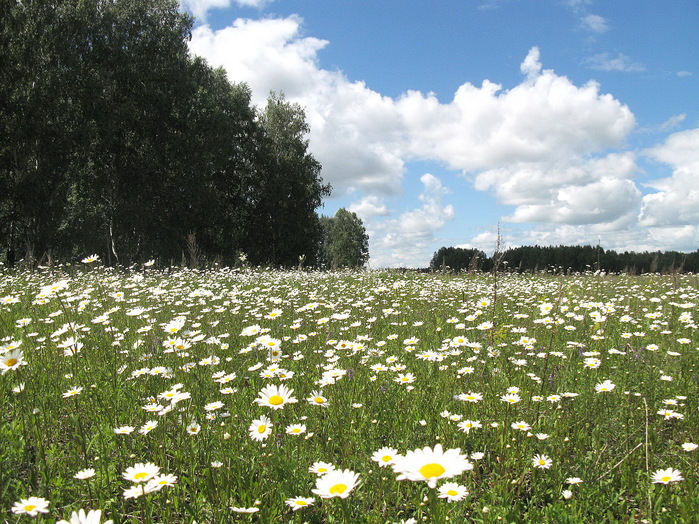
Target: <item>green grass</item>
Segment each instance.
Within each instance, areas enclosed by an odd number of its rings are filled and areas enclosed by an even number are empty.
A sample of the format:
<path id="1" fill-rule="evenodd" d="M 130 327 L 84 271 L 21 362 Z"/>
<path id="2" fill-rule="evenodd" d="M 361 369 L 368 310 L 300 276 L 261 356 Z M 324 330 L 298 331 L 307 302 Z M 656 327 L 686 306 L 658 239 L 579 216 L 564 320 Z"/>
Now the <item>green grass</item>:
<path id="1" fill-rule="evenodd" d="M 5 369 L 0 379 L 3 412 L 0 418 L 0 518 L 7 523 L 33 519 L 11 512 L 15 503 L 32 495 L 49 500 L 49 512 L 32 518 L 39 522 L 55 522 L 82 508 L 100 510 L 116 523 L 341 522 L 392 523 L 411 518 L 436 522 L 694 522 L 699 505 L 697 451 L 684 451 L 683 443 L 699 443 L 697 420 L 699 343 L 694 325 L 699 289 L 697 276 L 511 275 L 431 275 L 387 272 L 325 273 L 215 270 L 116 271 L 98 267 L 86 270 L 64 269 L 0 273 L 0 347 L 4 363 L 17 343 L 26 364 Z M 469 471 L 438 483 L 457 482 L 470 492 L 463 500 L 448 503 L 423 481 L 397 480 L 395 471 L 370 459 L 380 447 L 396 448 L 400 454 L 438 444 L 466 455 L 482 453 Z M 346 499 L 315 497 L 316 477 L 308 468 L 320 460 L 359 474 L 359 482 Z M 123 495 L 132 484 L 122 475 L 136 463 L 152 463 L 178 479 L 174 484 L 135 499 Z M 269 383 L 293 388 L 296 401 L 274 410 L 253 402 Z M 264 414 L 272 419 L 272 434 L 262 442 L 251 439 L 247 427 Z M 282 357 L 276 362 L 254 342 L 263 334 L 279 340 Z M 654 472 L 669 468 L 680 470 L 683 480 L 666 484 L 652 483 Z M 294 513 L 284 500 L 299 496 L 315 498 L 314 504 Z M 190 397 L 173 404 L 158 396 L 176 387 Z M 329 399 L 329 407 L 315 407 L 305 400 L 316 389 Z M 260 376 L 271 365 L 293 373 L 290 379 Z M 533 456 L 544 455 L 553 461 L 547 470 L 533 467 Z M 511 388 L 517 388 L 521 401 L 511 404 L 500 399 Z M 477 404 L 455 398 L 469 391 L 484 396 Z M 305 423 L 306 434 L 287 435 L 286 426 Z M 466 419 L 482 423 L 467 434 L 457 424 Z M 169 334 L 163 327 L 182 316 L 183 328 Z M 65 343 L 71 336 L 83 346 L 71 356 Z M 65 286 L 42 297 L 41 289 L 63 280 Z M 82 481 L 73 475 L 92 467 L 96 475 Z M 396 383 L 399 373 L 415 375 L 413 383 Z M 608 379 L 615 387 L 596 393 L 595 386 Z M 138 429 L 154 419 L 158 426 L 144 435 Z M 160 404 L 166 413 L 145 411 L 148 404 Z M 236 513 L 230 507 L 257 508 L 257 513 Z M 261 328 L 255 336 L 240 334 L 254 324 Z M 166 341 L 177 338 L 188 347 L 178 350 Z M 527 422 L 531 430 L 512 429 L 514 422 Z M 122 425 L 136 428 L 129 434 L 114 433 Z M 219 400 L 224 406 L 210 412 L 204 407 Z M 195 435 L 186 430 L 193 422 L 201 427 Z M 586 365 L 591 357 L 600 360 L 597 369 Z M 236 373 L 225 385 L 215 379 Z M 566 483 L 573 476 L 583 480 L 578 485 Z M 680 415 L 659 415 L 666 408 Z M 63 397 L 80 386 L 80 394 Z"/>

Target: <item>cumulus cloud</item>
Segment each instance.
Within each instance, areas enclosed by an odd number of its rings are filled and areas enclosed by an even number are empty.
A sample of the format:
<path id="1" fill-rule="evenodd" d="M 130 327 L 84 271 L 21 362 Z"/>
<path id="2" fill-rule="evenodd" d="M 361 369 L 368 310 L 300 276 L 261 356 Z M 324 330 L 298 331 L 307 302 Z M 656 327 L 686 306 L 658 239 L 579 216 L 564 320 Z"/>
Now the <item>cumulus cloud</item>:
<path id="1" fill-rule="evenodd" d="M 443 227 L 446 222 L 453 219 L 455 213 L 453 205 L 443 205 L 443 197 L 450 192 L 438 178 L 430 174 L 424 174 L 420 180 L 423 186 L 423 190 L 419 197 L 422 206 L 403 213 L 397 218 L 388 220 L 376 227 L 375 232 L 380 234 L 373 237 L 370 247 L 373 265 L 396 267 L 402 266 L 419 267 L 426 265 L 425 255 L 435 238 L 435 233 Z"/>
<path id="2" fill-rule="evenodd" d="M 525 81 L 509 90 L 486 80 L 479 88 L 468 83 L 459 87 L 451 104 L 440 104 L 434 95 L 410 92 L 396 102 L 410 132 L 410 150 L 417 156 L 442 160 L 455 170 L 469 171 L 493 168 L 519 162 L 549 161 L 592 152 L 620 144 L 635 125 L 635 119 L 630 110 L 610 95 L 600 94 L 598 85 L 592 81 L 579 88 L 565 77 L 559 76 L 550 70 L 541 70 L 538 48 L 532 48 L 522 64 L 522 71 L 527 77 Z"/>
<path id="3" fill-rule="evenodd" d="M 368 195 L 356 202 L 354 202 L 348 207 L 348 211 L 356 213 L 358 217 L 362 219 L 363 221 L 376 216 L 389 216 L 389 211 L 385 203 L 383 198 L 376 195 Z"/>
<path id="4" fill-rule="evenodd" d="M 610 53 L 606 52 L 591 56 L 584 60 L 583 64 L 594 70 L 610 72 L 637 72 L 644 71 L 645 67 L 641 63 L 633 62 L 631 58 L 623 54 L 619 53 L 615 56 Z"/>
<path id="5" fill-rule="evenodd" d="M 688 226 L 695 227 L 699 222 L 699 128 L 671 134 L 664 143 L 646 151 L 647 156 L 653 159 L 671 165 L 673 170 L 670 177 L 654 181 L 648 185 L 657 191 L 643 197 L 639 221 L 642 226 Z M 686 234 L 686 228 L 681 231 Z"/>

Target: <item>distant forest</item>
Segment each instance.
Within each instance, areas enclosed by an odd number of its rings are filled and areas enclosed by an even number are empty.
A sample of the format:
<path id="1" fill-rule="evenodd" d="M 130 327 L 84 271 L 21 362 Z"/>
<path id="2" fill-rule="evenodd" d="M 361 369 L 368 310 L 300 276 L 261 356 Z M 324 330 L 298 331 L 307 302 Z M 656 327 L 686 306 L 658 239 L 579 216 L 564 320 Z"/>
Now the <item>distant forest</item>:
<path id="1" fill-rule="evenodd" d="M 520 272 L 554 271 L 566 273 L 570 272 L 601 271 L 616 273 L 642 274 L 649 273 L 699 272 L 699 250 L 689 253 L 673 251 L 637 252 L 606 250 L 598 246 L 540 246 L 536 245 L 511 248 L 489 257 L 481 250 L 452 247 L 443 247 L 433 254 L 429 269 L 451 271 L 491 271 L 497 262 L 498 270 L 508 270 Z"/>

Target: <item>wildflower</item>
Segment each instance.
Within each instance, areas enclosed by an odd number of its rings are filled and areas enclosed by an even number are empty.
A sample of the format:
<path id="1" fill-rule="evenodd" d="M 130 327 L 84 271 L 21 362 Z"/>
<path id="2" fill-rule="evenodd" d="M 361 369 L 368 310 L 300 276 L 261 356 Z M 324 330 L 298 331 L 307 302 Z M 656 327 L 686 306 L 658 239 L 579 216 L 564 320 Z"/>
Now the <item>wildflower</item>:
<path id="1" fill-rule="evenodd" d="M 334 465 L 330 463 L 320 462 L 316 462 L 309 468 L 309 472 L 314 473 L 318 475 L 323 475 L 332 471 L 336 469 Z"/>
<path id="2" fill-rule="evenodd" d="M 320 407 L 327 407 L 329 404 L 329 400 L 325 397 L 318 391 L 313 391 L 309 397 L 306 400 L 312 405 Z"/>
<path id="3" fill-rule="evenodd" d="M 155 420 L 150 420 L 152 421 L 148 421 L 139 429 L 139 433 L 145 435 L 157 427 L 159 421 Z"/>
<path id="4" fill-rule="evenodd" d="M 523 421 L 518 421 L 520 422 L 513 422 L 511 425 L 512 429 L 523 431 L 527 431 L 531 429 L 531 427 L 527 422 Z"/>
<path id="5" fill-rule="evenodd" d="M 99 256 L 96 254 L 94 254 L 89 256 L 82 259 L 81 262 L 85 264 L 90 264 L 99 261 Z"/>
<path id="6" fill-rule="evenodd" d="M 415 378 L 414 374 L 410 373 L 405 373 L 407 374 L 400 374 L 393 380 L 396 382 L 405 384 L 409 384 L 415 382 Z"/>
<path id="7" fill-rule="evenodd" d="M 477 393 L 469 392 L 470 393 L 461 394 L 456 397 L 457 400 L 465 401 L 467 402 L 476 403 L 483 399 L 483 395 L 481 393 Z"/>
<path id="8" fill-rule="evenodd" d="M 271 433 L 272 425 L 271 420 L 267 417 L 263 415 L 259 419 L 253 420 L 248 429 L 250 437 L 254 440 L 259 441 L 265 440 Z"/>
<path id="9" fill-rule="evenodd" d="M 611 391 L 615 388 L 615 384 L 613 384 L 610 380 L 606 380 L 601 383 L 598 383 L 595 387 L 595 391 L 598 393 L 603 392 L 607 392 Z"/>
<path id="10" fill-rule="evenodd" d="M 694 450 L 698 448 L 699 446 L 699 445 L 692 443 L 683 443 L 682 446 L 683 450 L 689 452 Z"/>
<path id="11" fill-rule="evenodd" d="M 160 474 L 149 480 L 145 488 L 146 492 L 158 491 L 164 487 L 169 486 L 173 486 L 176 482 L 178 477 L 174 475 L 170 474 Z"/>
<path id="12" fill-rule="evenodd" d="M 563 490 L 561 494 L 562 494 L 562 497 L 566 500 L 568 500 L 572 498 L 573 494 L 571 490 Z"/>
<path id="13" fill-rule="evenodd" d="M 34 517 L 38 515 L 38 513 L 48 513 L 48 509 L 49 501 L 39 497 L 30 497 L 26 499 L 22 499 L 12 507 L 12 512 L 16 514 L 25 514 Z"/>
<path id="14" fill-rule="evenodd" d="M 358 482 L 359 474 L 355 473 L 348 469 L 344 470 L 337 470 L 331 471 L 320 477 L 316 481 L 316 488 L 310 491 L 322 498 L 347 498 Z"/>
<path id="15" fill-rule="evenodd" d="M 159 473 L 160 469 L 159 467 L 152 463 L 138 463 L 131 467 L 127 468 L 125 472 L 122 475 L 124 479 L 137 483 L 147 482 L 148 481 Z"/>
<path id="16" fill-rule="evenodd" d="M 669 484 L 669 483 L 684 480 L 679 471 L 672 468 L 669 468 L 665 470 L 659 470 L 655 471 L 651 477 L 652 483 L 656 483 Z"/>
<path id="17" fill-rule="evenodd" d="M 114 429 L 114 433 L 119 434 L 129 434 L 133 432 L 135 428 L 131 426 L 122 426 Z"/>
<path id="18" fill-rule="evenodd" d="M 255 513 L 259 511 L 259 508 L 255 507 L 239 507 L 231 506 L 230 509 L 235 512 L 238 513 L 243 513 L 250 514 Z"/>
<path id="19" fill-rule="evenodd" d="M 214 411 L 220 409 L 224 407 L 224 403 L 220 401 L 214 401 L 216 402 L 207 403 L 203 408 L 207 411 Z"/>
<path id="20" fill-rule="evenodd" d="M 23 365 L 27 365 L 27 362 L 24 361 L 23 354 L 22 350 L 18 349 L 14 349 L 6 353 L 0 357 L 0 369 L 3 375 L 8 371 L 16 369 Z"/>
<path id="21" fill-rule="evenodd" d="M 521 397 L 516 393 L 509 393 L 502 396 L 501 397 L 501 401 L 511 404 L 517 403 L 521 401 Z"/>
<path id="22" fill-rule="evenodd" d="M 278 386 L 274 385 L 268 385 L 262 389 L 259 393 L 260 398 L 253 400 L 257 404 L 275 409 L 281 409 L 288 403 L 296 403 L 298 399 L 292 397 L 293 389 L 290 389 L 283 385 Z"/>
<path id="23" fill-rule="evenodd" d="M 535 468 L 544 469 L 549 469 L 552 465 L 553 461 L 548 456 L 544 455 L 535 455 L 532 460 L 532 463 Z"/>
<path id="24" fill-rule="evenodd" d="M 468 434 L 469 434 L 471 429 L 480 428 L 482 428 L 482 425 L 480 421 L 466 420 L 461 422 L 456 426 L 460 429 Z"/>
<path id="25" fill-rule="evenodd" d="M 286 500 L 285 503 L 291 507 L 292 511 L 297 511 L 303 508 L 314 504 L 315 499 L 307 497 L 295 497 Z"/>
<path id="26" fill-rule="evenodd" d="M 70 521 L 65 520 L 61 520 L 56 523 L 58 524 L 100 524 L 101 520 L 101 510 L 91 510 L 86 514 L 84 509 L 80 509 L 79 512 L 72 512 L 72 515 Z M 113 520 L 108 520 L 102 524 L 112 524 Z"/>
<path id="27" fill-rule="evenodd" d="M 95 469 L 93 468 L 88 468 L 82 470 L 78 472 L 74 475 L 74 478 L 81 480 L 85 480 L 90 478 L 94 476 L 95 474 Z"/>
<path id="28" fill-rule="evenodd" d="M 67 398 L 73 396 L 79 395 L 82 391 L 84 387 L 75 387 L 62 394 L 63 398 Z"/>
<path id="29" fill-rule="evenodd" d="M 285 430 L 287 434 L 294 435 L 298 435 L 302 434 L 306 432 L 306 426 L 303 424 L 293 424 L 288 426 L 287 426 L 286 430 Z"/>
<path id="30" fill-rule="evenodd" d="M 453 477 L 473 468 L 473 464 L 468 461 L 467 457 L 460 454 L 460 448 L 444 451 L 441 444 L 437 444 L 434 449 L 427 447 L 407 452 L 405 456 L 396 457 L 393 467 L 394 472 L 399 474 L 396 480 L 427 481 L 429 487 L 434 489 L 439 479 Z"/>
<path id="31" fill-rule="evenodd" d="M 443 485 L 439 487 L 439 498 L 445 498 L 449 502 L 453 502 L 463 500 L 468 494 L 466 487 L 453 482 L 448 482 Z"/>
<path id="32" fill-rule="evenodd" d="M 371 459 L 379 464 L 380 467 L 385 467 L 394 464 L 395 459 L 398 455 L 398 451 L 395 449 L 387 447 L 383 447 L 377 451 L 372 455 Z"/>
<path id="33" fill-rule="evenodd" d="M 201 426 L 197 423 L 193 421 L 186 428 L 186 432 L 190 435 L 196 435 L 200 432 L 201 428 Z"/>
<path id="34" fill-rule="evenodd" d="M 570 477 L 566 479 L 566 483 L 570 485 L 573 485 L 582 483 L 583 481 L 581 478 L 577 477 Z"/>

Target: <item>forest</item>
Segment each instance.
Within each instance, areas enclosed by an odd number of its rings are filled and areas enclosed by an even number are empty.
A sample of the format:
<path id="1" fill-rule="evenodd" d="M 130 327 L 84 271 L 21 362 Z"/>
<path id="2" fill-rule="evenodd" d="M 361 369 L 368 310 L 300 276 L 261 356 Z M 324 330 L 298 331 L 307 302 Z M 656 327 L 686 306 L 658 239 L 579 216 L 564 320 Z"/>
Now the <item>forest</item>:
<path id="1" fill-rule="evenodd" d="M 646 273 L 699 273 L 699 250 L 691 253 L 672 251 L 641 252 L 605 250 L 600 246 L 585 245 L 581 246 L 535 246 L 510 247 L 489 257 L 481 250 L 453 247 L 443 247 L 433 254 L 430 264 L 430 269 L 456 272 L 463 271 L 491 271 L 495 266 L 499 270 L 509 270 L 520 272 L 554 271 L 561 273 L 580 273 L 596 271 L 615 273 L 641 274 Z"/>
<path id="2" fill-rule="evenodd" d="M 191 265 L 246 263 L 274 267 L 363 265 L 368 255 L 363 227 L 356 215 L 322 220 L 317 212 L 332 189 L 321 177 L 322 166 L 308 150 L 308 126 L 303 108 L 287 101 L 282 93 L 271 93 L 265 107 L 252 106 L 249 86 L 230 82 L 223 69 L 215 69 L 187 51 L 193 25 L 193 17 L 180 11 L 177 0 L 26 0 L 0 0 L 0 136 L 0 261 L 11 267 L 20 260 L 28 266 L 80 259 L 96 253 L 105 264 L 126 266 L 155 258 L 162 265 L 185 263 Z M 333 220 L 360 234 L 351 240 L 356 250 L 350 264 L 328 236 L 342 228 L 328 226 Z M 335 256 L 323 251 L 334 244 Z"/>

